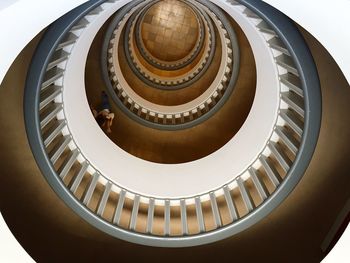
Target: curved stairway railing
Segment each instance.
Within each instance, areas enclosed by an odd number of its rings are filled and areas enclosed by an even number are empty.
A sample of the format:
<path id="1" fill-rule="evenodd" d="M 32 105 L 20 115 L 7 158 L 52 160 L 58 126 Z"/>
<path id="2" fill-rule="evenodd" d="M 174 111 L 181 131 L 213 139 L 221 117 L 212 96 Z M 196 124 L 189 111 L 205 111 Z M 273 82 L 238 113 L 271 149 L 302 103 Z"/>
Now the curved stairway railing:
<path id="1" fill-rule="evenodd" d="M 193 83 L 192 79 L 201 72 L 205 65 L 211 61 L 214 55 L 215 49 L 212 49 L 212 46 L 215 47 L 215 40 L 211 36 L 215 36 L 215 33 L 211 24 L 207 23 L 210 33 L 210 37 L 205 46 L 206 50 L 199 63 L 187 74 L 171 78 L 163 78 L 149 71 L 139 60 L 135 54 L 135 49 L 131 43 L 133 34 L 132 29 L 133 31 L 134 23 L 129 22 L 136 20 L 133 18 L 138 16 L 136 11 L 132 10 L 134 14 L 130 17 L 126 17 L 132 8 L 126 8 L 126 9 L 119 11 L 125 15 L 118 14 L 112 23 L 109 30 L 106 35 L 105 47 L 103 51 L 103 57 L 107 52 L 107 41 L 109 38 L 108 51 L 108 62 L 102 66 L 104 67 L 108 64 L 109 71 L 111 75 L 111 80 L 116 78 L 115 70 L 116 66 L 113 57 L 117 56 L 117 51 L 115 48 L 119 41 L 120 36 L 116 37 L 115 31 L 117 32 L 122 23 L 128 20 L 125 26 L 126 27 L 124 35 L 124 53 L 127 59 L 128 64 L 136 76 L 144 82 L 156 88 L 163 89 L 178 89 L 187 87 Z M 133 6 L 137 5 L 137 1 Z M 104 58 L 102 63 L 105 63 Z"/>
<path id="2" fill-rule="evenodd" d="M 126 14 L 127 10 L 118 14 L 111 23 L 106 35 L 106 39 L 102 51 L 102 71 L 104 80 L 113 100 L 120 109 L 131 118 L 149 127 L 167 130 L 174 130 L 190 128 L 208 119 L 216 113 L 225 103 L 230 96 L 233 90 L 238 77 L 239 67 L 239 48 L 235 33 L 227 20 L 220 10 L 207 3 L 206 12 L 215 22 L 221 37 L 222 55 L 220 67 L 217 76 L 208 88 L 206 92 L 192 102 L 172 107 L 164 107 L 146 102 L 134 92 L 125 79 L 118 65 L 118 56 L 117 49 L 113 46 L 118 43 L 121 32 L 121 28 L 128 18 Z M 193 76 L 188 82 L 174 83 L 182 86 L 191 84 L 200 79 L 208 68 L 209 64 L 207 63 L 198 74 Z M 147 82 L 147 78 L 141 77 L 142 80 L 153 87 L 159 88 L 156 83 L 156 78 L 153 78 L 153 82 Z M 171 82 L 164 81 L 164 85 L 172 89 Z M 139 76 L 137 69 L 132 71 Z M 130 61 L 129 65 L 132 69 L 133 63 Z M 124 45 L 129 46 L 126 40 Z M 220 19 L 214 19 L 217 15 Z M 147 76 L 152 75 L 148 71 Z M 188 73 L 185 78 L 189 78 Z M 211 12 L 215 9 L 215 13 Z M 116 26 L 119 30 L 115 30 Z"/>
<path id="3" fill-rule="evenodd" d="M 159 89 L 172 90 L 185 88 L 192 84 L 203 76 L 203 75 L 209 67 L 215 53 L 215 32 L 211 20 L 207 14 L 202 12 L 209 30 L 209 40 L 206 44 L 206 51 L 197 65 L 186 74 L 177 77 L 169 78 L 162 78 L 146 69 L 134 54 L 133 50 L 129 51 L 129 48 L 133 49 L 133 46 L 128 42 L 130 42 L 129 38 L 124 38 L 124 51 L 128 64 L 136 76 L 148 85 Z M 109 53 L 108 57 L 109 67 L 112 71 L 111 80 L 116 76 L 114 70 L 117 65 L 113 65 L 114 60 L 112 55 L 116 56 L 116 52 L 113 48 L 114 44 L 118 42 L 113 33 L 115 30 L 111 29 L 114 27 L 116 28 L 120 26 L 119 21 L 113 21 L 106 35 L 106 43 L 108 38 L 110 40 L 109 44 L 105 43 L 103 54 L 107 54 L 107 48 Z M 231 41 L 232 48 L 228 49 L 233 50 L 237 53 L 234 54 L 236 58 L 234 67 L 238 68 L 239 60 L 239 49 L 235 35 L 235 34 L 231 28 L 230 36 L 231 40 L 227 39 L 227 42 Z M 131 29 L 131 23 L 126 24 L 126 30 L 128 33 Z M 227 31 L 221 28 L 222 35 L 227 35 Z M 103 56 L 102 67 L 106 67 L 107 63 L 104 60 Z M 121 18 L 115 18 L 115 20 L 121 20 Z M 224 16 L 221 18 L 225 20 Z M 188 4 L 192 4 L 190 1 Z"/>
<path id="4" fill-rule="evenodd" d="M 142 63 L 136 54 L 135 48 L 137 48 L 144 58 L 142 45 L 141 43 L 137 44 L 139 42 L 138 37 L 134 37 L 136 29 L 141 28 L 136 24 L 140 23 L 138 17 L 142 14 L 134 14 L 128 21 L 126 25 L 124 41 L 124 52 L 129 65 L 138 77 L 143 81 L 150 84 L 153 87 L 161 89 L 171 90 L 182 89 L 194 83 L 193 77 L 197 79 L 205 73 L 204 69 L 208 67 L 213 59 L 215 52 L 215 39 L 216 35 L 211 20 L 205 12 L 202 13 L 198 11 L 204 25 L 205 31 L 199 36 L 204 39 L 199 44 L 197 51 L 189 55 L 189 59 L 183 63 L 174 66 L 171 70 L 177 70 L 183 68 L 193 62 L 194 63 L 201 50 L 205 40 L 204 52 L 200 59 L 189 72 L 175 77 L 162 77 L 152 72 L 144 65 Z M 110 54 L 109 61 L 113 56 L 116 51 L 111 48 L 109 54 Z M 159 63 L 158 68 L 169 71 L 165 65 L 160 65 Z M 187 1 L 187 5 L 193 6 L 193 9 L 197 7 L 189 1 Z M 110 42 L 113 47 L 114 38 L 113 37 Z M 136 47 L 134 47 L 133 42 L 134 38 L 136 41 Z M 220 35 L 227 35 L 227 33 L 225 32 Z M 113 62 L 112 64 L 109 68 L 113 67 Z M 206 39 L 203 38 L 207 35 Z M 229 46 L 228 42 L 227 46 Z"/>
<path id="5" fill-rule="evenodd" d="M 94 18 L 110 7 L 119 4 L 112 1 L 91 1 L 75 9 L 51 25 L 43 37 L 32 60 L 25 89 L 24 106 L 26 129 L 31 148 L 40 169 L 55 192 L 79 215 L 97 228 L 118 238 L 145 245 L 172 247 L 193 246 L 213 242 L 233 235 L 249 227 L 263 218 L 284 200 L 302 177 L 311 159 L 317 140 L 320 126 L 321 102 L 318 75 L 311 55 L 302 37 L 291 21 L 279 12 L 262 2 L 248 1 L 217 3 L 229 13 L 233 10 L 245 14 L 248 20 L 257 25 L 258 33 L 263 35 L 269 44 L 280 74 L 281 103 L 278 117 L 270 138 L 267 138 L 266 147 L 245 172 L 221 187 L 195 196 L 174 199 L 143 196 L 122 187 L 99 172 L 94 166 L 94 160 L 88 160 L 75 143 L 75 138 L 71 135 L 62 98 L 62 91 L 66 88 L 62 85 L 65 72 L 65 66 L 73 52 L 80 52 L 73 47 L 78 38 L 88 29 Z M 176 232 L 173 227 L 174 210 L 178 211 L 177 224 L 181 227 Z"/>

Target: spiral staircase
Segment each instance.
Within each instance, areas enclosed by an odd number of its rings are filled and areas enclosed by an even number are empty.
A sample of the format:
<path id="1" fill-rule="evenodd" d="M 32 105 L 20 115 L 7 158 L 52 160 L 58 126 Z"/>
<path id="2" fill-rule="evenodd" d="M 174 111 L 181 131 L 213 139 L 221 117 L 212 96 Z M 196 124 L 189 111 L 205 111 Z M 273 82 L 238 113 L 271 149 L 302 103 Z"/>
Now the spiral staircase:
<path id="1" fill-rule="evenodd" d="M 276 9 L 261 1 L 239 0 L 235 1 L 175 0 L 151 1 L 91 0 L 66 13 L 33 39 L 13 63 L 4 80 L 0 98 L 5 110 L 0 111 L 4 126 L 1 141 L 4 172 L 17 171 L 18 179 L 1 176 L 3 201 L 0 207 L 5 219 L 25 248 L 38 261 L 60 261 L 66 257 L 92 262 L 119 259 L 131 261 L 162 261 L 166 260 L 213 261 L 215 253 L 223 258 L 251 262 L 261 259 L 279 262 L 284 254 L 286 262 L 316 262 L 322 259 L 336 241 L 336 234 L 330 230 L 336 218 L 345 224 L 347 207 L 349 179 L 346 168 L 350 155 L 347 145 L 350 129 L 346 121 L 350 88 L 343 74 L 325 48 L 304 29 Z M 90 105 L 97 105 L 101 90 L 107 91 L 115 118 L 111 134 L 106 134 L 98 125 L 91 112 Z M 51 245 L 62 247 L 53 259 Z M 11 149 L 12 141 L 17 142 L 18 148 Z M 23 225 L 27 218 L 32 229 Z M 8 199 L 15 193 L 18 197 Z"/>

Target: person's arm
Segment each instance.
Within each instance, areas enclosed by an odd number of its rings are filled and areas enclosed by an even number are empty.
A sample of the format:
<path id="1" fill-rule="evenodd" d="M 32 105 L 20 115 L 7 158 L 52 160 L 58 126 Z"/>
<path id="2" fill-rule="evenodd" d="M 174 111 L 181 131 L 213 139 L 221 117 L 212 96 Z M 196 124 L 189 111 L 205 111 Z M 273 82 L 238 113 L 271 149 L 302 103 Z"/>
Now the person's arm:
<path id="1" fill-rule="evenodd" d="M 107 121 L 106 124 L 107 128 L 107 132 L 109 133 L 113 132 L 111 130 L 111 128 L 113 121 L 114 117 L 114 113 L 109 113 L 107 117 Z"/>

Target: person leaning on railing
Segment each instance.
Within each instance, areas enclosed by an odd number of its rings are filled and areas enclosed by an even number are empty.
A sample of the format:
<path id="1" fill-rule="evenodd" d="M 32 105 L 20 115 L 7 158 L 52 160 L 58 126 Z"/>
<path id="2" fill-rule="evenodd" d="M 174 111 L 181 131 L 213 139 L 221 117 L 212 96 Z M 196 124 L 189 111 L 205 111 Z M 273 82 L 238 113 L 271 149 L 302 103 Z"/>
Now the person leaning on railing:
<path id="1" fill-rule="evenodd" d="M 98 111 L 91 106 L 91 109 L 94 116 L 96 120 L 100 127 L 108 133 L 112 133 L 111 127 L 115 116 L 113 112 L 111 112 L 111 107 L 107 93 L 103 90 L 101 93 L 101 103 L 99 107 L 99 111 Z"/>

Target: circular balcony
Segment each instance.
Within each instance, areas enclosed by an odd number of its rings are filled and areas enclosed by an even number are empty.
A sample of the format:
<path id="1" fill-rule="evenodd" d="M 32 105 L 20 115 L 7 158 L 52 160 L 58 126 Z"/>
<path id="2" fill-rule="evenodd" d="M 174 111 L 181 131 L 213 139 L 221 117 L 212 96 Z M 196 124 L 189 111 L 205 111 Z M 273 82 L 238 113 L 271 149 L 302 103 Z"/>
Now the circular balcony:
<path id="1" fill-rule="evenodd" d="M 57 194 L 79 215 L 96 227 L 118 238 L 145 245 L 173 247 L 192 246 L 213 242 L 233 235 L 251 226 L 263 218 L 285 199 L 303 175 L 311 158 L 317 140 L 320 123 L 320 99 L 318 75 L 311 57 L 302 37 L 293 24 L 284 16 L 263 4 L 250 4 L 232 1 L 219 7 L 206 1 L 192 1 L 196 6 L 210 18 L 220 39 L 222 54 L 221 63 L 214 81 L 202 95 L 187 104 L 174 106 L 155 105 L 137 95 L 123 78 L 116 54 L 110 62 L 107 56 L 111 37 L 107 37 L 106 49 L 102 58 L 106 85 L 113 100 L 127 116 L 143 125 L 168 130 L 189 128 L 205 122 L 225 104 L 235 86 L 238 73 L 239 51 L 233 30 L 225 16 L 229 16 L 239 25 L 249 41 L 255 60 L 257 75 L 255 97 L 247 118 L 236 134 L 221 148 L 205 157 L 187 163 L 163 164 L 142 160 L 123 151 L 104 134 L 91 115 L 85 91 L 84 72 L 90 45 L 101 26 L 122 6 L 118 1 L 91 1 L 53 24 L 44 35 L 34 57 L 27 81 L 25 107 L 27 132 L 34 155 L 43 173 Z M 126 7 L 127 13 L 117 13 L 109 31 L 113 38 L 120 36 L 128 18 L 136 9 L 133 2 Z M 114 70 L 107 70 L 107 63 L 114 63 Z M 116 39 L 111 44 L 121 43 Z"/>

